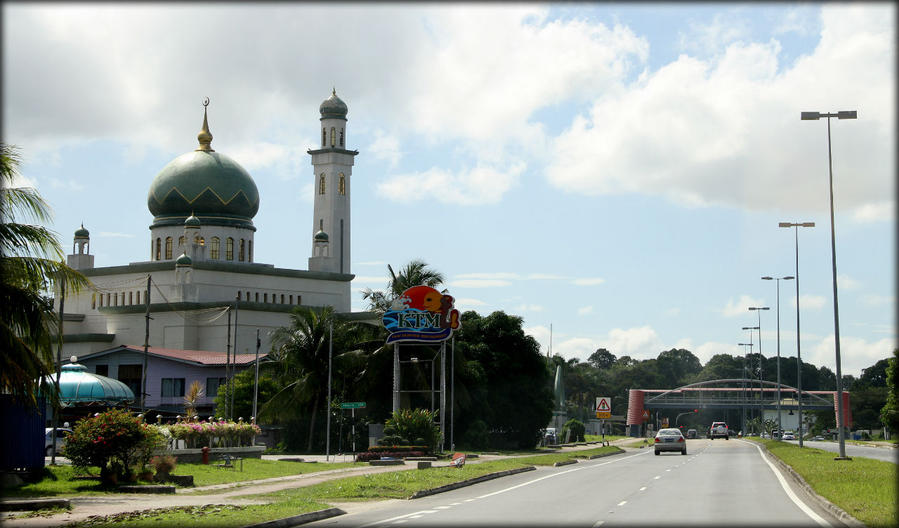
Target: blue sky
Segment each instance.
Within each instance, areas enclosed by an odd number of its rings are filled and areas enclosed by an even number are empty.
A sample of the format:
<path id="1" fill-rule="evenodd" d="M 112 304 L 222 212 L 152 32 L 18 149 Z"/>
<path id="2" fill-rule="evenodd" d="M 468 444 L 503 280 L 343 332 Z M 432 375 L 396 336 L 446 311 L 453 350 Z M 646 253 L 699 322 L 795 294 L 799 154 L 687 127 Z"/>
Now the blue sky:
<path id="1" fill-rule="evenodd" d="M 195 148 L 206 95 L 214 148 L 241 163 L 254 177 L 262 197 L 256 224 L 256 261 L 304 270 L 311 250 L 312 172 L 306 149 L 317 145 L 318 107 L 333 87 L 349 107 L 347 145 L 359 150 L 351 181 L 354 309 L 364 309 L 359 290 L 385 287 L 388 262 L 396 268 L 417 257 L 444 273 L 458 309 L 519 314 L 534 337 L 558 354 L 584 359 L 601 346 L 620 356 L 648 358 L 673 347 L 686 347 L 704 362 L 715 353 L 742 354 L 736 343 L 759 339 L 740 328 L 759 324 L 749 306 L 771 306 L 761 317 L 763 354 L 776 352 L 775 284 L 759 277 L 794 275 L 794 231 L 776 227 L 780 221 L 814 221 L 817 227 L 799 231 L 803 359 L 835 369 L 825 122 L 800 122 L 800 111 L 858 110 L 859 120 L 832 122 L 841 344 L 844 372 L 853 374 L 887 356 L 895 345 L 895 7 L 890 4 L 424 4 L 89 4 L 3 3 L 3 141 L 22 147 L 24 184 L 34 185 L 54 207 L 56 230 L 67 248 L 81 221 L 90 230 L 98 267 L 149 259 L 147 192 L 153 177 L 173 158 Z M 796 355 L 795 284 L 781 282 L 781 347 L 783 355 Z"/>

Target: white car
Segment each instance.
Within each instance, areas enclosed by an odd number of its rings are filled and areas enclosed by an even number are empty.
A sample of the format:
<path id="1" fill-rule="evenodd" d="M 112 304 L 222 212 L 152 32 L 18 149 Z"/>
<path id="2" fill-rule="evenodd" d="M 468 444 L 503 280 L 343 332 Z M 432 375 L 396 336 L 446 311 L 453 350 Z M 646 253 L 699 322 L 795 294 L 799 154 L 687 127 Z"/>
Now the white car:
<path id="1" fill-rule="evenodd" d="M 68 428 L 57 428 L 56 441 L 56 454 L 61 455 L 68 435 L 73 431 Z M 45 452 L 46 456 L 51 456 L 53 443 L 52 434 L 53 428 L 45 428 Z"/>
<path id="2" fill-rule="evenodd" d="M 796 440 L 794 433 L 791 431 L 785 431 L 782 436 L 782 440 Z"/>

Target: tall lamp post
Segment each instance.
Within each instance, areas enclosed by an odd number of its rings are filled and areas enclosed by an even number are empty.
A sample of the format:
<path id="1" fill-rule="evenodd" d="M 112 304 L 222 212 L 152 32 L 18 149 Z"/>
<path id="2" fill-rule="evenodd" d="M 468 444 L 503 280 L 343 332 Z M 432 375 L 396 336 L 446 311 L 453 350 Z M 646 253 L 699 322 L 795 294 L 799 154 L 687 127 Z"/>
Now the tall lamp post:
<path id="1" fill-rule="evenodd" d="M 792 280 L 796 277 L 790 276 L 779 277 L 763 276 L 761 280 L 776 280 L 776 293 L 777 345 L 777 415 L 778 433 L 779 431 L 778 439 L 780 439 L 780 432 L 782 431 L 781 414 L 781 385 L 780 362 L 780 334 L 779 301 L 779 280 Z"/>
<path id="2" fill-rule="evenodd" d="M 834 210 L 832 156 L 831 147 L 831 129 L 830 122 L 831 118 L 846 119 L 857 119 L 857 111 L 840 111 L 835 113 L 801 112 L 801 120 L 820 120 L 823 116 L 827 121 L 828 159 L 829 173 L 829 182 L 832 264 L 833 301 L 834 311 L 835 348 L 836 364 L 837 397 L 839 456 L 834 458 L 838 460 L 845 460 L 849 459 L 845 454 L 844 411 L 840 349 L 839 321 L 837 287 L 837 276 L 835 248 Z"/>
<path id="3" fill-rule="evenodd" d="M 761 341 L 760 334 L 760 326 L 756 326 L 752 327 L 742 327 L 743 330 L 749 330 L 750 332 L 750 355 L 752 352 L 752 348 L 751 350 L 752 342 L 752 330 L 759 330 L 759 346 L 761 349 L 760 342 Z M 752 387 L 751 382 L 750 381 L 750 391 Z M 751 362 L 749 362 L 750 368 L 751 371 Z M 752 414 L 750 411 L 750 415 Z M 761 383 L 760 386 L 761 388 Z"/>
<path id="4" fill-rule="evenodd" d="M 781 222 L 777 225 L 782 228 L 789 228 L 793 226 L 795 234 L 795 267 L 796 301 L 797 353 L 797 399 L 798 415 L 800 427 L 799 442 L 799 447 L 803 448 L 803 441 L 801 432 L 802 414 L 801 398 L 802 394 L 801 373 L 801 358 L 800 335 L 800 307 L 798 255 L 798 227 L 815 227 L 815 222 L 809 222 L 796 223 L 786 222 Z"/>
<path id="5" fill-rule="evenodd" d="M 763 358 L 761 342 L 760 315 L 760 311 L 765 311 L 769 310 L 769 307 L 749 307 L 748 311 L 755 311 L 758 315 L 758 327 L 757 325 L 759 339 L 758 342 L 760 358 L 759 359 L 759 369 L 758 373 L 759 379 L 759 401 L 762 406 L 759 410 L 760 420 L 763 416 L 763 382 L 762 384 L 763 377 Z"/>
<path id="6" fill-rule="evenodd" d="M 745 391 L 745 381 L 741 381 L 741 388 L 743 389 L 741 407 L 742 418 L 741 427 L 741 433 L 746 430 L 746 426 Z M 745 351 L 745 347 L 749 346 L 750 354 L 751 354 L 753 344 L 751 341 L 751 333 L 750 336 L 750 343 L 738 343 L 738 346 L 744 346 L 744 355 L 743 378 L 746 379 L 746 361 L 747 355 Z"/>

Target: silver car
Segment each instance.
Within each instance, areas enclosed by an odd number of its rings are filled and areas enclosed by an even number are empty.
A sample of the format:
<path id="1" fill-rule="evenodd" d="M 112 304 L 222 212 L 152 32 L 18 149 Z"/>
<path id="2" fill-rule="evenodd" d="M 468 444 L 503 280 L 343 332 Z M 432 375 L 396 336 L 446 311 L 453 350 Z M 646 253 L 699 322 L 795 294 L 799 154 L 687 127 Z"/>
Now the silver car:
<path id="1" fill-rule="evenodd" d="M 655 437 L 654 444 L 655 455 L 659 455 L 663 451 L 678 451 L 683 455 L 687 455 L 686 441 L 680 430 L 675 428 L 667 428 L 659 430 Z"/>

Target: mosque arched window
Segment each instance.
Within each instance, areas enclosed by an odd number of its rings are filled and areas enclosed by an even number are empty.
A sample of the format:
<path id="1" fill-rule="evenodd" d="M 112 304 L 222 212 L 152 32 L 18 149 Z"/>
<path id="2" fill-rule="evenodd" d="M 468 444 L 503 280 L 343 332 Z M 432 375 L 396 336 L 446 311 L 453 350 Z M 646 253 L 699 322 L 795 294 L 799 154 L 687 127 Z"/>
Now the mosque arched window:
<path id="1" fill-rule="evenodd" d="M 345 185 L 345 176 L 343 173 L 339 173 L 338 189 L 338 193 L 341 195 L 345 195 L 346 194 Z"/>
<path id="2" fill-rule="evenodd" d="M 280 299 L 280 304 L 284 304 L 285 300 L 285 295 L 283 294 L 281 294 Z"/>
<path id="3" fill-rule="evenodd" d="M 161 259 L 161 238 L 157 238 L 156 241 L 155 256 L 155 260 L 158 260 L 157 261 Z"/>
<path id="4" fill-rule="evenodd" d="M 128 295 L 129 300 L 128 304 L 131 305 L 133 305 L 133 291 L 130 291 Z"/>
<path id="5" fill-rule="evenodd" d="M 336 146 L 336 131 L 335 127 L 331 127 L 330 132 L 330 145 L 332 148 Z"/>
<path id="6" fill-rule="evenodd" d="M 199 236 L 195 236 L 194 241 L 194 243 L 198 245 L 203 246 L 205 245 L 205 240 L 204 238 Z"/>
<path id="7" fill-rule="evenodd" d="M 178 242 L 179 247 L 181 247 L 185 245 L 186 239 L 183 235 L 179 237 Z"/>
<path id="8" fill-rule="evenodd" d="M 226 260 L 233 261 L 234 241 L 232 237 L 228 237 L 226 241 Z"/>
<path id="9" fill-rule="evenodd" d="M 216 260 L 220 258 L 220 241 L 219 237 L 212 237 L 211 240 L 210 258 Z"/>
<path id="10" fill-rule="evenodd" d="M 165 242 L 165 259 L 168 260 L 172 259 L 172 244 L 173 242 L 172 237 L 166 237 Z"/>
<path id="11" fill-rule="evenodd" d="M 325 175 L 323 172 L 321 175 L 320 173 L 319 184 L 319 194 L 324 196 L 326 188 L 325 179 Z"/>
<path id="12" fill-rule="evenodd" d="M 255 302 L 259 302 L 259 292 L 255 292 Z"/>
<path id="13" fill-rule="evenodd" d="M 253 242 L 252 240 L 248 240 L 248 262 L 253 262 Z"/>
<path id="14" fill-rule="evenodd" d="M 91 307 L 92 309 L 96 309 L 96 293 L 93 293 L 91 299 Z"/>
<path id="15" fill-rule="evenodd" d="M 339 144 L 342 148 L 344 145 L 344 130 L 342 127 L 340 131 L 339 142 Z"/>
<path id="16" fill-rule="evenodd" d="M 322 131 L 322 147 L 325 147 L 326 145 L 327 134 L 325 128 L 323 128 Z"/>
<path id="17" fill-rule="evenodd" d="M 242 262 L 245 260 L 245 241 L 244 239 L 240 239 L 239 248 L 239 261 Z"/>
<path id="18" fill-rule="evenodd" d="M 236 299 L 237 297 L 237 301 L 240 301 L 241 299 L 242 292 L 240 291 L 238 291 L 237 294 Z"/>
<path id="19" fill-rule="evenodd" d="M 289 304 L 293 305 L 293 295 L 291 295 L 293 294 L 289 295 Z"/>

